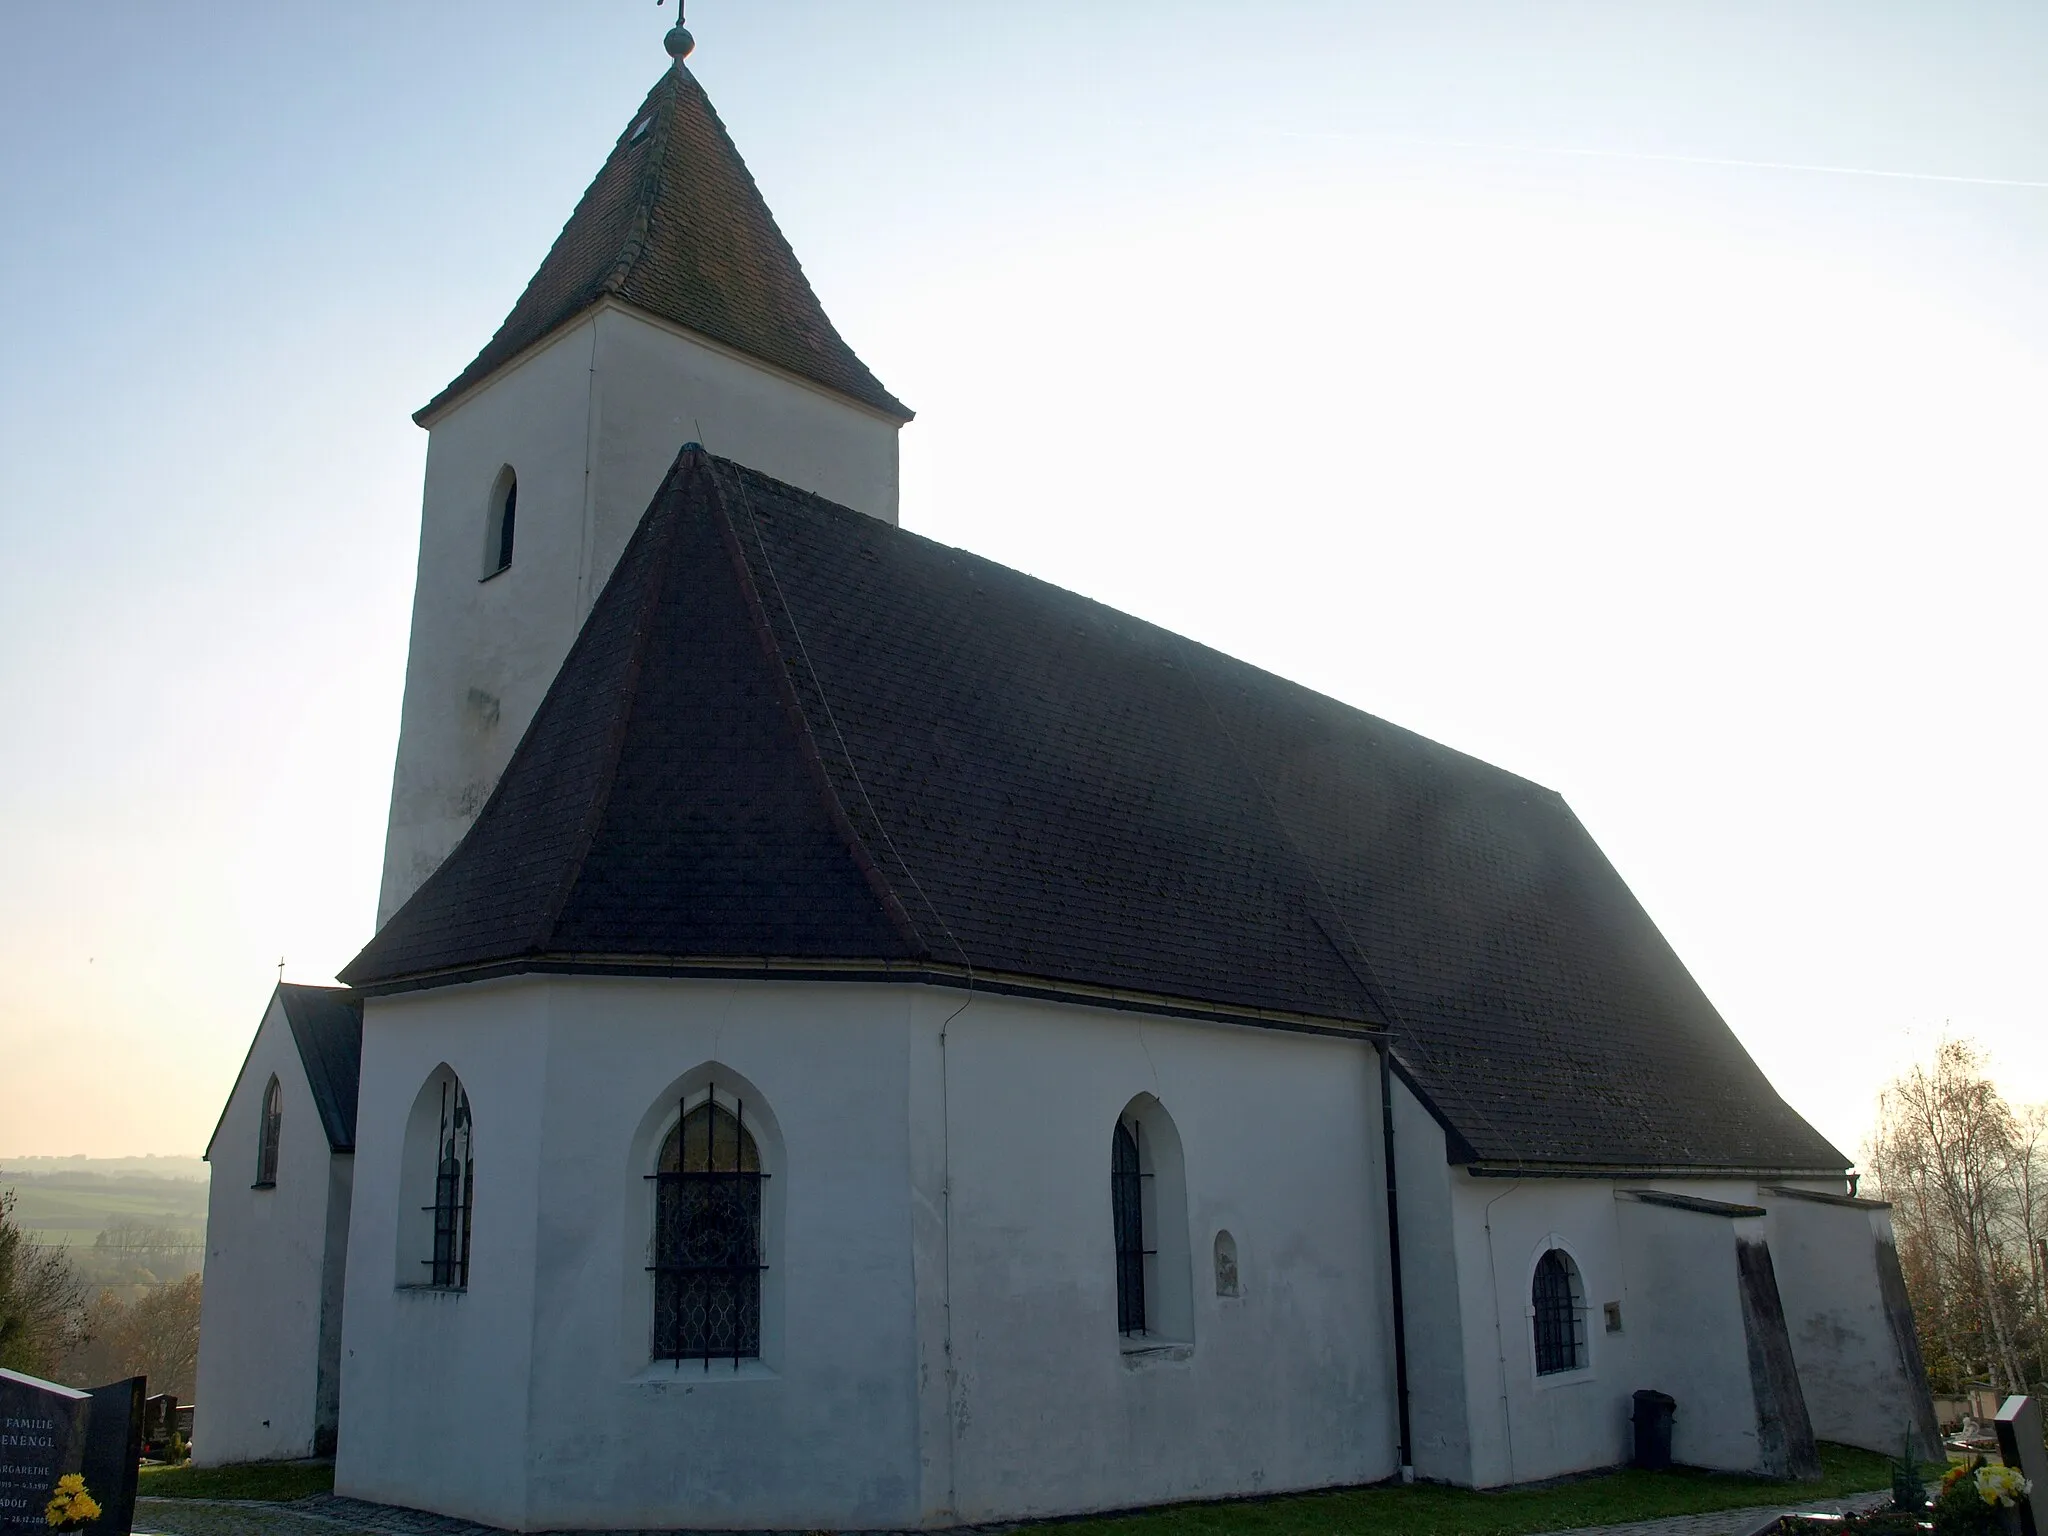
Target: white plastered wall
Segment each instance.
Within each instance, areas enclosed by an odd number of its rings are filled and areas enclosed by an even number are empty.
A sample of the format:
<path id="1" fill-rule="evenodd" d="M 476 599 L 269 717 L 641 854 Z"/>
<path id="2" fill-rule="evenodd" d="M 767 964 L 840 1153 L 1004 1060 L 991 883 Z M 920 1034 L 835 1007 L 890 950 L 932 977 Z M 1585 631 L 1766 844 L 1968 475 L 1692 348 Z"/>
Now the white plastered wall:
<path id="1" fill-rule="evenodd" d="M 1758 1471 L 1764 1459 L 1755 1384 L 1751 1372 L 1735 1252 L 1738 1239 L 1766 1240 L 1762 1217 L 1729 1218 L 1623 1199 L 1613 1205 L 1626 1249 L 1635 1362 L 1645 1385 L 1670 1394 L 1678 1403 L 1673 1430 L 1672 1459 L 1684 1465 L 1739 1472 Z M 1746 1203 L 1742 1196 L 1724 1193 L 1704 1197 Z M 1753 1200 L 1753 1184 L 1741 1193 Z"/>
<path id="2" fill-rule="evenodd" d="M 527 978 L 370 1001 L 366 1009 L 358 1211 L 351 1263 L 340 1491 L 516 1528 L 804 1528 L 915 1523 L 918 1507 L 904 988 Z M 766 1359 L 741 1366 L 648 1364 L 646 1178 L 674 1089 L 697 1085 L 706 1069 L 751 1100 L 745 1116 L 762 1134 L 783 1241 L 770 1241 Z M 401 1292 L 392 1285 L 399 1141 L 418 1086 L 444 1061 L 461 1077 L 472 1109 L 477 1186 L 468 1292 Z"/>
<path id="3" fill-rule="evenodd" d="M 1735 1204 L 1754 1204 L 1758 1187 L 1752 1179 L 1484 1179 L 1453 1169 L 1450 1178 L 1471 1454 L 1469 1474 L 1451 1479 L 1484 1487 L 1532 1481 L 1624 1463 L 1633 1452 L 1632 1393 L 1643 1388 L 1665 1391 L 1678 1400 L 1673 1456 L 1683 1464 L 1747 1471 L 1759 1464 L 1756 1405 L 1749 1373 L 1734 1250 L 1736 1223 L 1728 1218 L 1641 1204 L 1617 1195 L 1626 1189 L 1649 1188 Z M 1535 1370 L 1530 1288 L 1537 1259 L 1553 1244 L 1572 1255 L 1583 1289 L 1588 1364 L 1583 1370 L 1540 1377 Z M 1619 1305 L 1621 1329 L 1607 1331 L 1605 1305 Z M 1750 1236 L 1763 1236 L 1763 1218 L 1749 1218 Z M 1404 1187 L 1404 1242 L 1411 1217 Z"/>
<path id="4" fill-rule="evenodd" d="M 911 985 L 526 978 L 369 1001 L 366 1013 L 357 1206 L 349 1280 L 339 1491 L 521 1528 L 803 1528 L 925 1525 L 1374 1480 L 1396 1469 L 1375 1063 L 1366 1045 L 981 995 Z M 714 1073 L 722 1096 L 743 1091 L 772 1177 L 761 1361 L 648 1366 L 646 1173 L 675 1094 L 694 1092 Z M 1151 1355 L 1127 1356 L 1116 1330 L 1108 1150 L 1115 1117 L 1140 1093 L 1158 1098 L 1182 1144 L 1193 1299 L 1191 1336 Z M 462 1077 L 474 1114 L 478 1196 L 467 1294 L 406 1296 L 391 1285 L 398 1145 L 417 1087 L 443 1061 Z M 1211 1239 L 1227 1227 L 1239 1247 L 1240 1296 L 1215 1294 Z"/>
<path id="5" fill-rule="evenodd" d="M 1800 1383 L 1817 1438 L 1896 1455 L 1908 1434 L 1925 1443 L 1932 1418 L 1922 1382 L 1910 1373 L 1886 1309 L 1878 1269 L 1880 1246 L 1894 1241 L 1888 1211 L 1877 1203 L 1835 1204 L 1776 1194 L 1766 1187 L 1758 1198 L 1770 1211 L 1769 1231 L 1775 1270 Z M 1933 1458 L 1939 1447 L 1922 1443 L 1917 1454 Z"/>
<path id="6" fill-rule="evenodd" d="M 323 1390 L 323 1300 L 338 1280 L 341 1254 L 330 1244 L 346 1235 L 349 1155 L 332 1153 L 281 1003 L 273 995 L 208 1151 L 211 1170 L 193 1456 L 202 1465 L 310 1456 L 321 1441 Z M 275 1187 L 254 1189 L 263 1097 L 273 1074 L 281 1088 L 280 1142 Z"/>
<path id="7" fill-rule="evenodd" d="M 1443 1128 L 1398 1078 L 1393 1089 L 1411 1414 L 1411 1450 L 1416 1476 L 1428 1480 L 1470 1484 L 1472 1445 L 1460 1286 L 1451 1184 L 1466 1177 L 1449 1164 Z"/>
<path id="8" fill-rule="evenodd" d="M 916 1121 L 921 1125 L 917 1209 L 952 1214 L 949 1246 L 943 1218 L 919 1223 L 920 1273 L 950 1273 L 953 1379 L 946 1379 L 943 1290 L 921 1309 L 927 1421 L 952 1425 L 928 1457 L 927 1519 L 966 1522 L 1372 1481 L 1397 1470 L 1376 1059 L 1364 1043 L 978 995 L 947 1027 L 942 1074 L 929 1015 L 921 1020 Z M 1171 1116 L 1183 1157 L 1193 1307 L 1192 1338 L 1148 1352 L 1127 1352 L 1118 1333 L 1109 1169 L 1116 1117 L 1141 1093 Z M 1237 1244 L 1239 1296 L 1216 1294 L 1212 1242 L 1225 1229 Z"/>
<path id="9" fill-rule="evenodd" d="M 365 1002 L 354 1196 L 342 1340 L 340 1432 L 336 1466 L 337 1491 L 367 1499 L 428 1508 L 514 1529 L 523 1520 L 532 1303 L 546 1025 L 544 999 L 533 990 L 507 986 Z M 471 1285 L 466 1294 L 395 1283 L 400 1257 L 400 1173 L 405 1125 L 422 1083 L 444 1062 L 457 1073 L 472 1101 L 476 1190 L 472 1214 Z"/>
<path id="10" fill-rule="evenodd" d="M 897 518 L 897 421 L 608 300 L 447 408 L 430 425 L 410 649 L 378 919 L 380 926 L 452 849 L 488 796 L 607 577 L 681 446 L 689 441 L 893 524 Z M 515 542 L 511 566 L 483 580 L 491 489 L 507 464 L 517 475 Z"/>

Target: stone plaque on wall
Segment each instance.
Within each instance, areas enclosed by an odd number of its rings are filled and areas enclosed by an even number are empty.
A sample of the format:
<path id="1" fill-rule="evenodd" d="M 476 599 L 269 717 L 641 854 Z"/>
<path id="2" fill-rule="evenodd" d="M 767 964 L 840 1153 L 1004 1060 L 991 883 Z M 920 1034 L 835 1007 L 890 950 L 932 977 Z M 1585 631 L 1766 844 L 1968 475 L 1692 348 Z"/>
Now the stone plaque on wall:
<path id="1" fill-rule="evenodd" d="M 81 1471 L 86 1444 L 91 1402 L 90 1394 L 0 1368 L 0 1536 L 23 1536 L 29 1532 L 51 1536 L 45 1513 L 60 1476 Z"/>

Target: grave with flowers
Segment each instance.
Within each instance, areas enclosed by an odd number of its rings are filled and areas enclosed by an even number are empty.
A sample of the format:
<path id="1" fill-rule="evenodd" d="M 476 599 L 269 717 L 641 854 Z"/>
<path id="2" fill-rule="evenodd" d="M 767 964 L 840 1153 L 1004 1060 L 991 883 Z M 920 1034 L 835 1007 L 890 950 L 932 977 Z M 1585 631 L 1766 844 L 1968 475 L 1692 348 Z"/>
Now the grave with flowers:
<path id="1" fill-rule="evenodd" d="M 139 1377 L 88 1392 L 0 1368 L 0 1536 L 130 1536 L 140 1448 L 140 1413 L 144 1383 Z"/>
<path id="2" fill-rule="evenodd" d="M 2044 1444 L 2043 1416 L 2038 1399 L 2026 1396 L 2009 1396 L 1997 1415 L 1995 1426 L 2003 1463 L 2028 1487 L 2017 1503 L 2021 1536 L 2048 1536 L 2048 1444 Z"/>

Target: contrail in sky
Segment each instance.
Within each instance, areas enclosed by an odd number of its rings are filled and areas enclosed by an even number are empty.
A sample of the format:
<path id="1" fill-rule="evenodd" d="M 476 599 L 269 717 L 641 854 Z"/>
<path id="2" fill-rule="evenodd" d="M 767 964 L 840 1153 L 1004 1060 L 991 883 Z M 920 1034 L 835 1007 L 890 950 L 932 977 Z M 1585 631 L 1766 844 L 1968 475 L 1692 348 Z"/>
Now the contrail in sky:
<path id="1" fill-rule="evenodd" d="M 1765 170 L 1807 174 L 1837 175 L 1991 187 L 2048 190 L 2048 181 L 1894 170 L 1653 152 L 1519 145 L 1473 141 L 1432 139 L 1397 135 L 1376 141 L 1516 155 L 1543 155 Z M 1327 132 L 1293 132 L 1288 136 L 1338 138 L 1361 142 L 1375 142 L 1375 136 Z"/>

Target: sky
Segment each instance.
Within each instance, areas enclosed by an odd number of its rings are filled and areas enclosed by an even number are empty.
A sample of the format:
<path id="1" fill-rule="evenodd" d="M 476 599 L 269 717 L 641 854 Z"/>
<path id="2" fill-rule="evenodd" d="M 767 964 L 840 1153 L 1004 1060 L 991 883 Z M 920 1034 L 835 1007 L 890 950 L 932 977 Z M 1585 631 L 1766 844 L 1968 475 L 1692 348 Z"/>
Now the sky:
<path id="1" fill-rule="evenodd" d="M 2015 1101 L 2048 1101 L 2048 1032 L 2037 974 L 2048 910 L 2042 711 L 2048 316 L 2048 12 L 2032 4 L 1861 0 L 1317 3 L 696 0 L 693 63 L 843 335 L 918 417 L 904 432 L 902 523 L 1139 614 L 1561 791 L 1783 1095 L 1853 1157 L 1885 1081 L 1950 1033 L 1977 1040 Z M 203 1149 L 276 978 L 326 983 L 371 933 L 402 685 L 426 437 L 409 419 L 489 338 L 659 70 L 673 11 L 633 0 L 312 6 L 11 0 L 0 29 L 0 1156 L 191 1154 Z"/>

